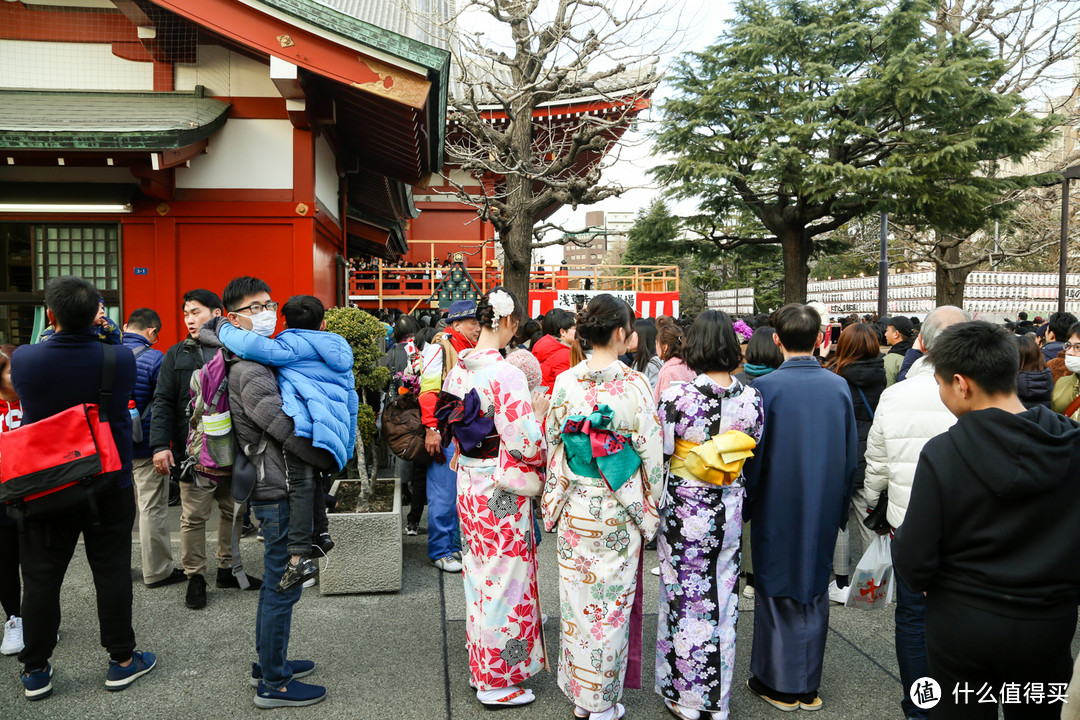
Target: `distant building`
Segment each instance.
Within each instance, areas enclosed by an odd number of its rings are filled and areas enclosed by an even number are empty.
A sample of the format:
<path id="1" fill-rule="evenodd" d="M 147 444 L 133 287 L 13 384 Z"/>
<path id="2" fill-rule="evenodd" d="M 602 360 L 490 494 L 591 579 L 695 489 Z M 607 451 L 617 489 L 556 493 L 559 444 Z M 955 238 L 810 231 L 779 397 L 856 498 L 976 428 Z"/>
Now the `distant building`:
<path id="1" fill-rule="evenodd" d="M 586 230 L 573 234 L 579 238 L 577 243 L 565 245 L 564 258 L 569 266 L 592 267 L 607 263 L 608 258 L 615 254 L 621 255 L 625 249 L 628 231 L 634 224 L 634 212 L 619 212 L 591 211 L 586 213 Z M 587 239 L 587 244 L 581 244 Z"/>

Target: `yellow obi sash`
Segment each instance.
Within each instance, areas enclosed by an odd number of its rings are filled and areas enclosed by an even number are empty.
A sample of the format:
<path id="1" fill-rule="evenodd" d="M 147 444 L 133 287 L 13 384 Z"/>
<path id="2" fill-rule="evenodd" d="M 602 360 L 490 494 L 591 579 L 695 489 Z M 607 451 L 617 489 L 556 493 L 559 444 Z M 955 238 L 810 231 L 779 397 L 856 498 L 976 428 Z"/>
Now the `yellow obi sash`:
<path id="1" fill-rule="evenodd" d="M 729 486 L 739 477 L 746 459 L 754 456 L 752 451 L 756 446 L 756 441 L 747 434 L 737 430 L 729 430 L 712 437 L 704 443 L 697 444 L 676 437 L 674 453 L 670 460 L 670 470 L 672 474 L 682 478 L 700 481 L 719 486 Z"/>

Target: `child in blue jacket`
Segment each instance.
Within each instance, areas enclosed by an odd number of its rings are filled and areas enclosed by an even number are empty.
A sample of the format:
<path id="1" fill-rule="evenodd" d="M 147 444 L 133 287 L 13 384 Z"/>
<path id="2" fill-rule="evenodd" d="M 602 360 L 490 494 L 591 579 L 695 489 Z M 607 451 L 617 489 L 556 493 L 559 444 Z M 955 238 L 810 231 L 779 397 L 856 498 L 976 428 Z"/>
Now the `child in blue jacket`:
<path id="1" fill-rule="evenodd" d="M 276 368 L 284 411 L 294 420 L 296 436 L 312 439 L 312 446 L 330 451 L 341 470 L 355 449 L 358 406 L 359 402 L 352 370 L 354 359 L 352 349 L 342 336 L 325 331 L 325 309 L 320 299 L 307 295 L 291 297 L 281 309 L 287 329 L 274 338 L 243 330 L 224 322 L 219 328 L 219 338 L 226 348 L 241 358 Z M 312 466 L 286 451 L 285 456 L 290 517 L 288 539 L 290 562 L 277 587 L 281 593 L 300 584 L 318 572 L 310 557 L 314 543 L 325 554 L 333 545 L 327 530 L 323 493 Z"/>

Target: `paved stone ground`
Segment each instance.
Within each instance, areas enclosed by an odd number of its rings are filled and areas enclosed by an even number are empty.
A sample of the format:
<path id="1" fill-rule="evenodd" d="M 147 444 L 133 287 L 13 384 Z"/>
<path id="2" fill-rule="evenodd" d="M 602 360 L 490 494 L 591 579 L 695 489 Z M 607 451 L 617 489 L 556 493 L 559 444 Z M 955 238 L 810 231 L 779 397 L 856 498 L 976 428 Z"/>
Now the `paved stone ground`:
<path id="1" fill-rule="evenodd" d="M 398 594 L 324 597 L 309 589 L 295 607 L 290 652 L 293 657 L 314 659 L 319 665 L 311 680 L 328 687 L 328 700 L 311 708 L 262 711 L 255 707 L 247 680 L 254 654 L 253 627 L 256 595 L 235 590 L 217 590 L 211 581 L 208 608 L 195 612 L 183 606 L 184 584 L 149 591 L 141 584 L 137 535 L 133 544 L 135 629 L 140 648 L 159 653 L 159 667 L 122 693 L 104 691 L 107 657 L 99 645 L 92 580 L 82 550 L 77 551 L 64 583 L 61 640 L 54 655 L 54 696 L 34 704 L 23 699 L 16 658 L 0 658 L 0 718 L 95 719 L 148 718 L 265 718 L 268 712 L 281 717 L 438 720 L 489 717 L 467 684 L 463 589 L 460 577 L 439 572 L 426 561 L 426 535 L 404 538 L 404 589 Z M 822 689 L 824 708 L 817 718 L 900 719 L 900 684 L 895 655 L 892 607 L 872 613 L 832 606 Z M 746 690 L 752 632 L 752 602 L 742 601 L 731 717 L 740 720 L 775 719 L 785 717 Z M 573 710 L 556 685 L 555 674 L 543 673 L 527 682 L 538 698 L 531 706 L 501 711 L 498 720 L 569 720 Z M 644 689 L 626 691 L 623 700 L 630 720 L 671 718 L 651 687 L 656 610 L 645 617 Z M 540 547 L 542 607 L 557 608 L 557 581 L 553 536 L 546 534 Z M 243 540 L 245 563 L 253 574 L 261 574 L 261 546 L 254 538 Z M 645 573 L 645 610 L 657 607 L 658 578 Z M 550 619 L 546 627 L 551 657 L 557 658 L 558 622 Z M 656 566 L 655 552 L 647 553 L 646 568 Z M 170 511 L 174 531 L 178 528 L 178 507 Z"/>

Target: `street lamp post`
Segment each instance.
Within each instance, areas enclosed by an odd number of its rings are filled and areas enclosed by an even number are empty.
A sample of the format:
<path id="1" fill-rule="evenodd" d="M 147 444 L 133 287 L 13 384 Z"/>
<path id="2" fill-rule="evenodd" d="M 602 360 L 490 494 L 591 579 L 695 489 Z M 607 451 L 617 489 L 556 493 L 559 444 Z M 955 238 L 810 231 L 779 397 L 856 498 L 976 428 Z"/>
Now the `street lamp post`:
<path id="1" fill-rule="evenodd" d="M 1058 311 L 1064 313 L 1066 304 L 1066 291 L 1069 221 L 1069 203 L 1070 181 L 1074 179 L 1080 179 L 1080 164 L 1063 170 L 1061 222 L 1059 261 L 1059 288 Z"/>
<path id="2" fill-rule="evenodd" d="M 879 319 L 884 319 L 887 315 L 888 268 L 887 249 L 888 217 L 888 212 L 882 211 L 880 215 L 880 246 L 878 296 L 878 313 Z"/>

